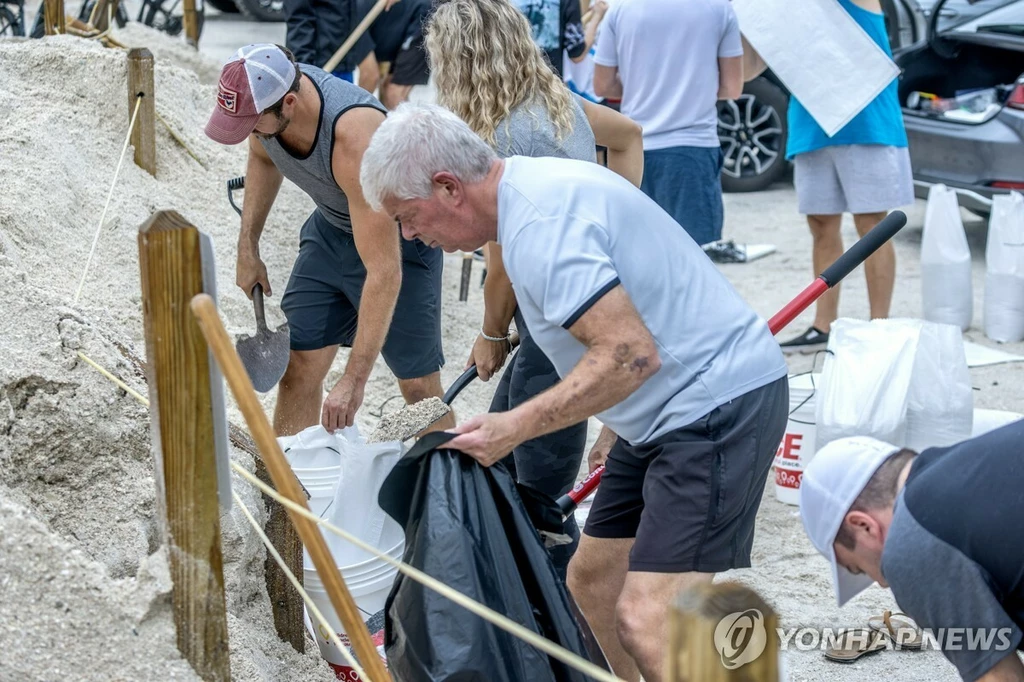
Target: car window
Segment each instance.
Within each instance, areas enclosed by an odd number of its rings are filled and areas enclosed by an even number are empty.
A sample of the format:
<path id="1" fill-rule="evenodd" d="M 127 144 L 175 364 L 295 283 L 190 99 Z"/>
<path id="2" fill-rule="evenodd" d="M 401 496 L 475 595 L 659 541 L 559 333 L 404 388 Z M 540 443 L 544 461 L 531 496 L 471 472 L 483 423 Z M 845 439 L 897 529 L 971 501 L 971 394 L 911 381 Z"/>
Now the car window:
<path id="1" fill-rule="evenodd" d="M 1024 36 L 1024 2 L 1015 2 L 984 14 L 956 27 L 955 33 L 975 32 L 998 33 L 1019 36 Z"/>

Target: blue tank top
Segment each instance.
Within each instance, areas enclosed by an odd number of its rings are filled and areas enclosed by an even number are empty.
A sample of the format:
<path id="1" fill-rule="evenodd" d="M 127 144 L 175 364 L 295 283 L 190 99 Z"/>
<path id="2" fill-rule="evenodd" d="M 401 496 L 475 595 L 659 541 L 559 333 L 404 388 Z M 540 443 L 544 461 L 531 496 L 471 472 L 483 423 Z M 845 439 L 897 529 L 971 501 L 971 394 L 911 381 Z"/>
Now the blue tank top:
<path id="1" fill-rule="evenodd" d="M 880 94 L 846 125 L 830 138 L 794 96 L 790 98 L 788 113 L 788 137 L 786 155 L 789 159 L 796 155 L 829 146 L 861 144 L 907 147 L 908 143 L 898 96 L 898 80 L 894 79 Z M 884 16 L 861 8 L 849 0 L 838 0 L 841 5 L 885 53 L 892 56 L 885 24 Z"/>

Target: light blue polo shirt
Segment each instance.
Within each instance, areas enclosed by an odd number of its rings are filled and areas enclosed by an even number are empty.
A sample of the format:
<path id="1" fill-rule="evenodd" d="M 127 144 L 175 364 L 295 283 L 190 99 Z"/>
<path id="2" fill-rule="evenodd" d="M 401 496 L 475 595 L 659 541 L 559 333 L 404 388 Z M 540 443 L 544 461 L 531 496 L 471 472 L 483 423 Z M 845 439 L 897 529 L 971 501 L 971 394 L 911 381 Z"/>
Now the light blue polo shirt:
<path id="1" fill-rule="evenodd" d="M 513 157 L 506 160 L 498 191 L 498 239 L 519 306 L 533 337 L 563 378 L 577 365 L 586 348 L 567 330 L 606 293 L 621 283 L 658 346 L 662 368 L 632 395 L 596 417 L 632 445 L 645 443 L 693 422 L 720 405 L 787 375 L 786 362 L 766 323 L 745 302 L 685 230 L 645 194 L 618 175 L 597 164 L 566 159 Z"/>

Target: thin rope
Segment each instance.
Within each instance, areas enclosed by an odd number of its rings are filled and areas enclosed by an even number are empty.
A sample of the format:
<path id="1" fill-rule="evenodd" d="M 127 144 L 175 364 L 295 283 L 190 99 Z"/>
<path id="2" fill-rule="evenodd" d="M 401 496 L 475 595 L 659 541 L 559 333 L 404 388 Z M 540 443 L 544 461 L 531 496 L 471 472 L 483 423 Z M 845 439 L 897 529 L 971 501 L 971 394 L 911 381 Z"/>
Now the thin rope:
<path id="1" fill-rule="evenodd" d="M 408 564 L 391 557 L 346 531 L 318 517 L 302 506 L 281 495 L 236 463 L 232 462 L 232 467 L 237 473 L 276 501 L 363 550 L 392 565 L 409 578 L 431 589 L 499 628 L 517 637 L 570 667 L 601 682 L 623 682 L 620 678 L 528 629 L 496 611 L 460 593 L 438 580 Z"/>
<path id="2" fill-rule="evenodd" d="M 396 560 L 340 528 L 317 516 L 304 507 L 295 503 L 261 481 L 238 463 L 231 461 L 231 467 L 236 473 L 277 502 L 391 565 L 410 578 L 444 596 L 495 626 L 519 638 L 572 668 L 601 682 L 624 682 L 620 678 L 537 634 L 503 615 L 454 590 L 440 581 L 402 561 Z M 125 385 L 113 375 L 83 356 L 88 363 L 98 369 L 102 375 L 125 390 Z M 135 391 L 128 393 L 144 405 L 149 405 L 149 401 Z"/>
<path id="3" fill-rule="evenodd" d="M 302 585 L 288 567 L 285 562 L 237 493 L 232 491 L 235 502 L 251 525 L 283 572 L 302 598 L 311 614 L 326 631 L 331 642 L 339 649 L 349 665 L 361 680 L 369 680 L 369 678 L 352 655 L 347 646 L 343 645 L 333 628 L 313 601 Z"/>
<path id="4" fill-rule="evenodd" d="M 143 95 L 138 95 L 129 126 L 106 201 L 100 217 L 89 254 L 77 289 L 73 301 L 75 305 L 79 302 L 86 279 L 96 248 L 122 165 L 136 121 Z"/>
<path id="5" fill-rule="evenodd" d="M 155 111 L 155 116 L 165 127 L 174 140 L 188 153 L 190 157 L 198 163 L 205 170 L 206 166 L 190 148 L 186 143 L 170 125 L 160 114 L 158 111 Z"/>
<path id="6" fill-rule="evenodd" d="M 150 401 L 93 360 L 80 351 L 77 352 L 78 357 L 94 368 L 113 383 L 130 395 L 146 407 L 150 407 Z"/>

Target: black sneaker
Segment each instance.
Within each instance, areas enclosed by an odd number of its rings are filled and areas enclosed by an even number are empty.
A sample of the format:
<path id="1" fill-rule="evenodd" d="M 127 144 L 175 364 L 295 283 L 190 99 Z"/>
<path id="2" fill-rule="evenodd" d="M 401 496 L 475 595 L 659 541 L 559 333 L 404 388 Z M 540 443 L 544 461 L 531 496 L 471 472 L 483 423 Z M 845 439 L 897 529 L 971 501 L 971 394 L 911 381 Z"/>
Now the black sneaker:
<path id="1" fill-rule="evenodd" d="M 730 240 L 719 240 L 703 245 L 704 251 L 713 262 L 721 264 L 730 263 L 743 263 L 747 262 L 747 257 L 745 249 L 736 245 L 734 241 Z"/>
<path id="2" fill-rule="evenodd" d="M 827 347 L 829 336 L 828 332 L 823 332 L 813 326 L 801 335 L 786 342 L 780 343 L 780 347 L 784 353 L 792 353 L 796 352 L 805 353 L 815 352 L 819 350 L 823 350 Z"/>

